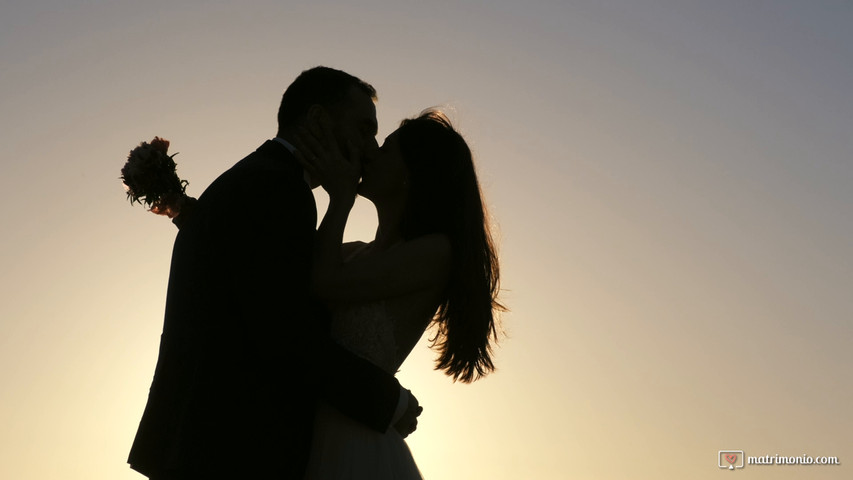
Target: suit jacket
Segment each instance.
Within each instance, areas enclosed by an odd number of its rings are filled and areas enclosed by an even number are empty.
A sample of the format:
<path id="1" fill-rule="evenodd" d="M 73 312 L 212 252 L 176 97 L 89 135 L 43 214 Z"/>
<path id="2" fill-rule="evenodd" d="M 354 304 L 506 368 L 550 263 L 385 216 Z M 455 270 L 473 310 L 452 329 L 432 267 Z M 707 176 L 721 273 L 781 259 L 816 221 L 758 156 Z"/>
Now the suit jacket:
<path id="1" fill-rule="evenodd" d="M 399 396 L 399 384 L 392 376 L 330 342 L 328 312 L 310 295 L 309 284 L 316 213 L 313 196 L 303 177 L 303 169 L 283 145 L 270 140 L 215 180 L 199 199 L 190 217 L 185 219 L 174 245 L 159 356 L 147 403 L 128 460 L 132 468 L 152 478 L 301 478 L 310 447 L 315 401 L 321 396 L 350 416 L 381 432 L 388 428 Z"/>

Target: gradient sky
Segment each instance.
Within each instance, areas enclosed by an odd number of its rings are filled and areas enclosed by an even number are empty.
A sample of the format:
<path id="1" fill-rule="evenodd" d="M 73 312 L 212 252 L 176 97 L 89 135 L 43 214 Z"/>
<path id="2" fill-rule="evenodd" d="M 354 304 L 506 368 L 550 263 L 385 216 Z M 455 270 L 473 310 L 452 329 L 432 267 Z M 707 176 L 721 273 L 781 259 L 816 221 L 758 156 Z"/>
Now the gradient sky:
<path id="1" fill-rule="evenodd" d="M 197 196 L 216 176 L 274 134 L 276 108 L 283 89 L 305 68 L 324 63 L 357 74 L 379 89 L 380 141 L 402 119 L 430 106 L 443 106 L 470 142 L 500 241 L 507 337 L 497 351 L 498 373 L 471 386 L 455 384 L 431 368 L 434 355 L 423 342 L 398 375 L 426 409 L 409 443 L 426 478 L 455 480 L 719 478 L 718 450 L 745 450 L 747 455 L 838 456 L 841 466 L 747 466 L 741 474 L 753 479 L 850 478 L 853 459 L 853 324 L 853 94 L 853 4 L 845 0 L 645 0 L 398 2 L 368 0 L 344 7 L 333 2 L 62 0 L 5 0 L 0 10 L 0 143 L 4 146 L 0 184 L 0 479 L 141 480 L 125 463 L 156 363 L 174 226 L 126 202 L 118 177 L 128 150 L 158 134 L 170 140 L 189 193 Z M 348 231 L 349 239 L 370 239 L 376 222 L 369 204 L 360 200 Z"/>

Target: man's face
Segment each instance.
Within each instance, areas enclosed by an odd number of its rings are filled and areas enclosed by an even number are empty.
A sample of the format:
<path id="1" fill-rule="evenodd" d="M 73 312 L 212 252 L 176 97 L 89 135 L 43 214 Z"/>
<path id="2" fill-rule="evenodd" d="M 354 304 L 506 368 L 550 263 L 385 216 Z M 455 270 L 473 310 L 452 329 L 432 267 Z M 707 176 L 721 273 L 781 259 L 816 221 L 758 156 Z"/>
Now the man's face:
<path id="1" fill-rule="evenodd" d="M 334 122 L 333 130 L 341 152 L 349 158 L 348 144 L 353 145 L 362 157 L 372 157 L 378 149 L 376 138 L 378 127 L 375 106 L 370 96 L 353 86 L 344 101 L 330 112 Z"/>

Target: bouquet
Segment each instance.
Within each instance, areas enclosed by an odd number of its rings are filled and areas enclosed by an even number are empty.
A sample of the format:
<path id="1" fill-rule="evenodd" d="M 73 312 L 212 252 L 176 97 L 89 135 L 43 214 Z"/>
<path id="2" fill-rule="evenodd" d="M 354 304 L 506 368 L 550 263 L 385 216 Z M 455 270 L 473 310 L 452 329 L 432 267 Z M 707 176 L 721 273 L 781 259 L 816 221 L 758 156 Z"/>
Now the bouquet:
<path id="1" fill-rule="evenodd" d="M 127 197 L 131 204 L 138 203 L 147 205 L 150 211 L 156 214 L 175 218 L 180 212 L 181 208 L 187 201 L 185 190 L 188 182 L 179 178 L 176 172 L 176 164 L 173 158 L 176 154 L 168 155 L 169 141 L 156 136 L 151 142 L 142 142 L 129 153 L 127 160 L 121 171 L 121 179 L 127 190 Z"/>

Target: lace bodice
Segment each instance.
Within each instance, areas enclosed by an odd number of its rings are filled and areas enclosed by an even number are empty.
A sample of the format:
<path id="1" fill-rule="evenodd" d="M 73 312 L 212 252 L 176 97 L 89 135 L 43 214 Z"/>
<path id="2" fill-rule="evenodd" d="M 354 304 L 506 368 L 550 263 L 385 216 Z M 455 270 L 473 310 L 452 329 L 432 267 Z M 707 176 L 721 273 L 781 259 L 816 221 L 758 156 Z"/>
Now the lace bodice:
<path id="1" fill-rule="evenodd" d="M 393 319 L 389 316 L 384 301 L 379 301 L 338 308 L 334 310 L 331 328 L 331 336 L 340 345 L 392 374 L 396 372 L 400 365 L 397 356 L 397 347 L 395 339 Z"/>

